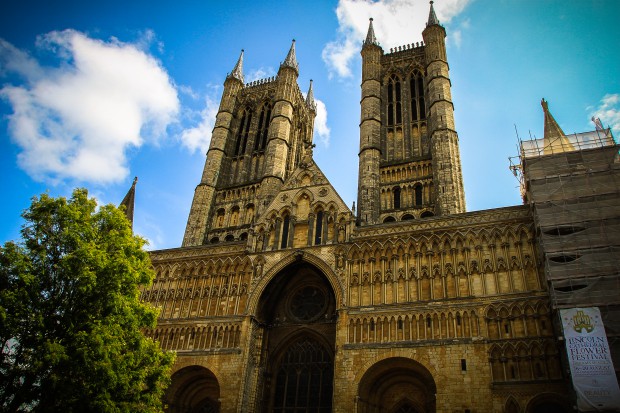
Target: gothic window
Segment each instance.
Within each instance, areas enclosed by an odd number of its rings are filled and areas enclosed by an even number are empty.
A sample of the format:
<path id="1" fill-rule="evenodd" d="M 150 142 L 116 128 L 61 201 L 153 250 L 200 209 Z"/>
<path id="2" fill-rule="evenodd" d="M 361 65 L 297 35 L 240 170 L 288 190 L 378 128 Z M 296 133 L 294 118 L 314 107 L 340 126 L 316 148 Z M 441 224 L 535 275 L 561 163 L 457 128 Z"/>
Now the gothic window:
<path id="1" fill-rule="evenodd" d="M 244 224 L 251 224 L 254 219 L 254 204 L 247 204 L 245 208 L 245 217 Z"/>
<path id="2" fill-rule="evenodd" d="M 286 248 L 288 245 L 289 228 L 290 222 L 290 218 L 287 214 L 284 218 L 282 225 L 282 229 L 281 234 L 282 234 L 281 239 L 281 248 Z"/>
<path id="3" fill-rule="evenodd" d="M 394 187 L 393 190 L 393 205 L 394 209 L 399 209 L 401 206 L 401 191 L 400 187 Z"/>
<path id="4" fill-rule="evenodd" d="M 237 138 L 236 143 L 234 155 L 237 156 L 241 155 L 245 152 L 247 140 L 251 123 L 252 113 L 251 109 L 247 108 L 243 112 L 241 120 L 237 134 Z"/>
<path id="5" fill-rule="evenodd" d="M 265 103 L 261 110 L 257 132 L 255 137 L 254 146 L 254 151 L 264 151 L 266 145 L 267 139 L 268 130 L 270 122 L 272 109 L 270 103 Z"/>
<path id="6" fill-rule="evenodd" d="M 218 209 L 216 219 L 216 228 L 220 228 L 224 226 L 225 211 L 222 207 L 221 209 Z"/>
<path id="7" fill-rule="evenodd" d="M 239 218 L 240 210 L 238 206 L 234 206 L 231 211 L 230 225 L 233 226 L 235 226 L 239 224 Z"/>
<path id="8" fill-rule="evenodd" d="M 423 75 L 419 71 L 415 71 L 410 78 L 411 106 L 411 117 L 412 121 L 424 120 L 426 117 L 425 108 L 424 85 L 424 79 Z"/>
<path id="9" fill-rule="evenodd" d="M 416 184 L 414 188 L 415 204 L 417 206 L 419 206 L 423 204 L 422 187 L 420 184 Z"/>
<path id="10" fill-rule="evenodd" d="M 314 244 L 316 245 L 320 245 L 322 241 L 323 223 L 323 215 L 324 217 L 323 211 L 318 211 L 316 218 L 315 237 Z"/>
<path id="11" fill-rule="evenodd" d="M 274 399 L 273 412 L 331 412 L 331 402 L 333 390 L 333 381 L 332 358 L 328 351 L 316 340 L 306 337 L 293 344 L 288 348 L 283 356 L 277 371 Z"/>
<path id="12" fill-rule="evenodd" d="M 300 288 L 293 293 L 288 304 L 290 315 L 294 320 L 301 322 L 309 322 L 317 320 L 320 317 L 326 312 L 328 304 L 328 299 L 324 292 L 321 288 L 314 286 L 307 286 Z"/>
<path id="13" fill-rule="evenodd" d="M 388 81 L 387 114 L 388 119 L 387 121 L 387 125 L 390 126 L 398 125 L 402 123 L 402 103 L 401 84 L 400 80 L 396 75 L 392 75 Z"/>

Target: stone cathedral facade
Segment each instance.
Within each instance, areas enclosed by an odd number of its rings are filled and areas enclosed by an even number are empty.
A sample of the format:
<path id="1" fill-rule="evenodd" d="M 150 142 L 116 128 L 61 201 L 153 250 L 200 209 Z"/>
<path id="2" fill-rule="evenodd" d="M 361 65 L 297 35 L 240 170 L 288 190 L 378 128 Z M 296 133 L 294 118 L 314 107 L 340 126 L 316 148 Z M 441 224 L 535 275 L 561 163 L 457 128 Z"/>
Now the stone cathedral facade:
<path id="1" fill-rule="evenodd" d="M 275 77 L 246 84 L 243 77 L 243 53 L 226 80 L 203 173 L 195 192 L 182 247 L 151 253 L 157 279 L 142 297 L 162 310 L 157 328 L 147 333 L 178 355 L 166 401 L 169 412 L 372 412 L 411 413 L 562 412 L 571 410 L 542 270 L 537 254 L 531 214 L 525 205 L 466 213 L 457 131 L 454 122 L 444 29 L 438 22 L 432 4 L 422 41 L 385 52 L 378 44 L 371 21 L 362 49 L 362 73 L 358 192 L 357 211 L 348 208 L 313 159 L 313 126 L 316 110 L 311 83 L 305 98 L 297 84 L 298 68 L 294 42 Z"/>

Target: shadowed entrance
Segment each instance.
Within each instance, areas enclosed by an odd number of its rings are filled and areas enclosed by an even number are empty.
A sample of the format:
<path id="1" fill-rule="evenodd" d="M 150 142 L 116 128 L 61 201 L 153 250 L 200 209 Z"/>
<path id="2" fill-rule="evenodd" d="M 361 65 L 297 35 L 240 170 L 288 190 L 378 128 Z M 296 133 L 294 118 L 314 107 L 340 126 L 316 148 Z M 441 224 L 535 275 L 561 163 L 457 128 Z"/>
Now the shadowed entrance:
<path id="1" fill-rule="evenodd" d="M 262 355 L 266 361 L 261 375 L 264 379 L 259 385 L 262 402 L 260 410 L 264 412 L 331 412 L 332 408 L 335 330 L 335 299 L 333 291 L 325 276 L 315 267 L 305 262 L 297 262 L 286 268 L 271 281 L 261 296 L 257 317 L 263 329 Z"/>
<path id="2" fill-rule="evenodd" d="M 367 370 L 359 384 L 358 399 L 358 413 L 435 413 L 435 403 L 436 385 L 430 372 L 421 364 L 408 358 L 394 357 L 376 363 Z"/>

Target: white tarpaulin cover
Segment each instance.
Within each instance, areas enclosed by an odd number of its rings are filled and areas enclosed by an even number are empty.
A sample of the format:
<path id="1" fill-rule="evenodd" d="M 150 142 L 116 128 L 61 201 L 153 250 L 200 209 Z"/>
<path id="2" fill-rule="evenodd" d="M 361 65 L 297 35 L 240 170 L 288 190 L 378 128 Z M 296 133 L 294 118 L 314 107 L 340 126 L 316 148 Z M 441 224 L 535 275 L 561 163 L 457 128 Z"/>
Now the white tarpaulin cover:
<path id="1" fill-rule="evenodd" d="M 573 385 L 577 394 L 579 412 L 604 411 L 620 411 L 620 391 L 616 377 L 600 312 L 598 307 L 560 309 Z"/>

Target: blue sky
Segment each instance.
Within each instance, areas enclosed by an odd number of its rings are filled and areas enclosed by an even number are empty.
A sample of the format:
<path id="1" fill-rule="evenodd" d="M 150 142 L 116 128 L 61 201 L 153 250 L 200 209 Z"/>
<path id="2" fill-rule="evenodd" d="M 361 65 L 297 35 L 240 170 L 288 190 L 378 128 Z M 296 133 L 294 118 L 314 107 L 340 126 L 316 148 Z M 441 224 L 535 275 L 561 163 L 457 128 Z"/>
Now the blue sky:
<path id="1" fill-rule="evenodd" d="M 274 75 L 295 38 L 301 90 L 305 92 L 313 78 L 315 97 L 322 103 L 315 127 L 315 160 L 349 206 L 356 199 L 360 77 L 360 45 L 366 32 L 369 16 L 374 18 L 376 36 L 386 52 L 392 47 L 420 41 L 429 6 L 427 1 L 381 0 L 226 2 L 217 1 L 133 2 L 24 1 L 4 3 L 0 19 L 0 189 L 0 242 L 19 238 L 20 216 L 32 197 L 46 191 L 55 196 L 69 196 L 74 187 L 86 187 L 100 202 L 118 204 L 129 188 L 134 176 L 138 176 L 134 229 L 156 249 L 180 247 L 194 188 L 199 181 L 224 79 L 233 68 L 241 49 L 245 49 L 244 69 L 246 81 Z M 508 169 L 508 157 L 517 155 L 515 125 L 520 137 L 542 136 L 543 120 L 540 99 L 544 97 L 565 133 L 595 129 L 589 118 L 595 115 L 620 135 L 620 27 L 617 23 L 620 7 L 619 1 L 484 0 L 436 0 L 435 5 L 440 22 L 446 27 L 448 52 L 468 211 L 521 204 L 517 181 Z"/>

